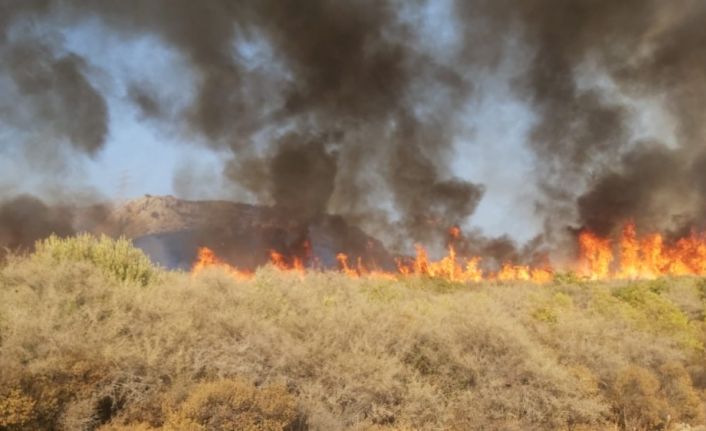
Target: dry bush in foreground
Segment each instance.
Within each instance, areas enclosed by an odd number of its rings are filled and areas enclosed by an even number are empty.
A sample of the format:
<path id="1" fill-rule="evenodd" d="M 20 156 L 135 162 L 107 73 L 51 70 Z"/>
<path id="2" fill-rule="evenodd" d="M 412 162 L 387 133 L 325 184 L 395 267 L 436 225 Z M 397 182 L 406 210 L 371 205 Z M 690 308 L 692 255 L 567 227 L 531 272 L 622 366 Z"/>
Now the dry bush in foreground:
<path id="1" fill-rule="evenodd" d="M 261 388 L 257 388 L 243 379 L 227 379 L 198 384 L 191 388 L 186 398 L 172 405 L 166 401 L 163 406 L 165 421 L 163 425 L 155 428 L 144 422 L 120 425 L 116 423 L 102 426 L 100 431 L 113 431 L 133 429 L 151 429 L 163 431 L 241 430 L 246 431 L 296 431 L 305 429 L 305 425 L 298 411 L 295 398 L 281 385 L 274 385 Z"/>
<path id="2" fill-rule="evenodd" d="M 353 279 L 332 273 L 291 274 L 264 267 L 250 281 L 237 281 L 214 269 L 194 276 L 145 268 L 137 253 L 74 252 L 11 258 L 0 271 L 0 430 L 248 429 L 317 430 L 458 430 L 479 429 L 528 430 L 665 429 L 703 425 L 706 378 L 703 347 L 705 298 L 699 279 L 676 279 L 659 282 L 586 283 L 567 279 L 548 286 L 490 283 L 467 285 L 413 278 L 396 280 Z M 122 250 L 121 246 L 82 238 L 53 248 Z"/>

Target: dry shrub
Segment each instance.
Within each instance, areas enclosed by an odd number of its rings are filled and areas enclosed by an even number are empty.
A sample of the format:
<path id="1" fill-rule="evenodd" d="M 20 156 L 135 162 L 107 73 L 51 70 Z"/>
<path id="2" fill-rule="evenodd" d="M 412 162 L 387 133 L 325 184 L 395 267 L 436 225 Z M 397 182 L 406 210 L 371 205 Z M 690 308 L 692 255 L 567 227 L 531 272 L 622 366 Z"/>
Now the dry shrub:
<path id="1" fill-rule="evenodd" d="M 682 421 L 695 426 L 705 422 L 698 409 L 703 409 L 703 393 L 692 387 L 692 378 L 698 385 L 702 381 L 703 343 L 697 340 L 704 338 L 702 315 L 694 312 L 694 300 L 698 301 L 698 288 L 694 279 L 664 279 L 658 282 L 607 282 L 549 286 L 545 288 L 516 292 L 514 301 L 509 302 L 515 313 L 528 315 L 525 321 L 539 342 L 558 354 L 558 359 L 582 384 L 583 388 L 611 405 L 613 412 L 628 412 L 627 426 L 617 413 L 609 419 L 613 422 L 621 422 L 625 430 L 640 423 L 641 429 L 659 428 Z M 572 297 L 573 307 L 562 309 L 555 323 L 536 318 L 536 304 L 544 305 L 553 298 L 557 289 Z M 659 364 L 669 364 L 677 369 L 670 371 Z M 678 397 L 691 399 L 689 403 L 673 400 Z M 681 410 L 690 405 L 688 415 Z M 668 389 L 674 385 L 680 386 L 678 390 Z M 494 297 L 505 295 L 499 292 Z"/>
<path id="2" fill-rule="evenodd" d="M 618 423 L 625 429 L 632 430 L 647 430 L 658 429 L 669 421 L 669 406 L 659 394 L 660 383 L 657 377 L 647 369 L 636 366 L 629 366 L 618 374 L 613 386 L 613 404 L 617 414 Z"/>
<path id="3" fill-rule="evenodd" d="M 34 420 L 35 410 L 35 402 L 32 398 L 25 395 L 18 389 L 13 389 L 4 393 L 0 393 L 0 430 L 6 430 L 10 431 L 19 430 L 28 425 Z"/>
<path id="4" fill-rule="evenodd" d="M 664 280 L 654 280 L 649 282 L 634 282 L 625 286 L 620 286 L 612 292 L 613 296 L 624 302 L 629 307 L 614 307 L 611 312 L 615 311 L 624 312 L 626 317 L 649 330 L 669 336 L 682 343 L 684 347 L 700 351 L 704 351 L 704 346 L 700 337 L 702 333 L 697 322 L 692 321 L 687 314 L 676 304 L 663 294 L 668 287 Z"/>
<path id="5" fill-rule="evenodd" d="M 118 394 L 107 394 L 98 388 L 87 398 L 81 398 L 67 404 L 60 419 L 60 428 L 64 430 L 83 429 L 93 430 L 112 419 L 122 408 L 125 402 L 124 398 Z"/>
<path id="6" fill-rule="evenodd" d="M 3 393 L 0 389 L 0 418 L 0 430 L 5 430 L 4 426 L 11 430 L 59 429 L 63 430 L 92 429 L 107 421 L 119 410 L 121 401 L 119 395 L 107 393 L 106 388 L 109 373 L 106 367 L 94 362 L 68 360 L 54 365 L 53 369 L 32 371 L 16 369 L 9 375 L 3 375 L 0 382 L 6 388 L 12 388 Z"/>
<path id="7" fill-rule="evenodd" d="M 124 411 L 121 417 L 101 427 L 101 431 L 148 430 L 169 431 L 207 431 L 232 430 L 255 431 L 297 431 L 306 429 L 305 421 L 299 410 L 296 399 L 283 385 L 277 384 L 257 387 L 243 378 L 232 378 L 190 385 L 186 382 L 180 382 L 155 399 L 161 406 L 161 413 L 152 416 L 152 422 L 136 419 L 134 414 L 128 410 Z"/>
<path id="8" fill-rule="evenodd" d="M 141 423 L 130 423 L 129 425 L 117 424 L 108 424 L 103 426 L 98 430 L 103 431 L 151 431 L 156 429 L 152 427 L 148 424 L 139 422 Z"/>
<path id="9" fill-rule="evenodd" d="M 268 267 L 258 271 L 252 280 L 238 281 L 215 269 L 197 275 L 159 271 L 147 290 L 137 279 L 126 281 L 92 259 L 17 258 L 0 269 L 0 395 L 12 394 L 11 410 L 15 429 L 91 429 L 110 419 L 103 429 L 206 429 L 229 425 L 268 427 L 304 426 L 294 418 L 306 417 L 309 430 L 417 429 L 422 430 L 455 429 L 581 430 L 610 429 L 619 418 L 611 412 L 624 412 L 623 426 L 662 426 L 666 416 L 696 426 L 705 422 L 698 409 L 706 379 L 702 353 L 691 340 L 706 340 L 693 304 L 700 292 L 691 280 L 677 280 L 624 290 L 625 283 L 574 283 L 568 279 L 555 285 L 485 284 L 442 286 L 427 279 L 352 279 L 333 273 L 287 274 Z M 284 381 L 289 389 L 257 388 L 243 380 L 219 380 L 227 376 L 241 376 L 256 382 Z"/>
<path id="10" fill-rule="evenodd" d="M 158 271 L 153 267 L 149 258 L 139 249 L 133 246 L 131 241 L 125 238 L 115 240 L 105 236 L 98 237 L 88 234 L 81 234 L 75 237 L 63 238 L 53 235 L 36 243 L 32 258 L 48 265 L 69 261 L 78 262 L 88 262 L 120 281 L 134 282 L 143 285 L 147 285 L 156 279 Z"/>
<path id="11" fill-rule="evenodd" d="M 295 398 L 281 385 L 274 385 L 258 388 L 243 379 L 228 379 L 197 385 L 188 397 L 173 411 L 168 414 L 163 430 L 167 431 L 206 430 L 223 431 L 236 429 L 246 431 L 293 431 L 302 426 Z"/>
<path id="12" fill-rule="evenodd" d="M 365 428 L 361 431 L 412 431 L 415 429 L 409 426 L 399 425 L 373 425 Z"/>
<path id="13" fill-rule="evenodd" d="M 582 390 L 590 394 L 600 394 L 601 382 L 589 368 L 581 364 L 577 364 L 573 366 L 567 366 L 570 373 L 579 383 Z"/>
<path id="14" fill-rule="evenodd" d="M 681 423 L 685 424 L 702 423 L 704 418 L 703 405 L 698 393 L 693 387 L 690 377 L 682 365 L 674 362 L 659 366 L 659 376 L 644 368 L 630 365 L 619 373 L 613 386 L 613 403 L 618 416 L 619 423 L 626 429 L 667 429 L 671 424 Z"/>
<path id="15" fill-rule="evenodd" d="M 697 392 L 693 387 L 691 378 L 683 365 L 675 362 L 671 362 L 661 366 L 659 370 L 661 381 L 661 392 L 670 405 L 672 420 L 685 423 L 703 423 L 704 419 L 704 405 Z"/>

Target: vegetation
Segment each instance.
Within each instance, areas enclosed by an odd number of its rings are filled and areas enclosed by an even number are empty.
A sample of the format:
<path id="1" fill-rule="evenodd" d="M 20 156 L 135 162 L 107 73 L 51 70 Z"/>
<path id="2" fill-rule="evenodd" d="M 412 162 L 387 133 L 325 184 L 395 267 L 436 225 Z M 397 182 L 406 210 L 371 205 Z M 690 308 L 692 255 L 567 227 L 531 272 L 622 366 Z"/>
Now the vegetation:
<path id="1" fill-rule="evenodd" d="M 704 358 L 706 297 L 703 279 L 688 278 L 643 282 L 589 283 L 567 275 L 550 285 L 511 283 L 458 284 L 411 278 L 395 280 L 372 278 L 353 279 L 334 273 L 289 274 L 266 266 L 251 281 L 236 280 L 215 268 L 196 275 L 156 270 L 126 241 L 84 236 L 65 240 L 51 238 L 38 244 L 34 255 L 9 257 L 0 270 L 0 430 L 346 430 L 615 430 L 697 429 L 705 424 L 706 364 Z"/>
<path id="2" fill-rule="evenodd" d="M 50 267 L 62 262 L 88 262 L 108 275 L 120 281 L 127 282 L 135 282 L 146 286 L 155 279 L 157 273 L 150 260 L 142 251 L 132 246 L 132 242 L 124 238 L 114 240 L 106 236 L 96 237 L 89 234 L 81 234 L 72 238 L 60 238 L 54 235 L 35 244 L 35 250 L 32 259 Z"/>

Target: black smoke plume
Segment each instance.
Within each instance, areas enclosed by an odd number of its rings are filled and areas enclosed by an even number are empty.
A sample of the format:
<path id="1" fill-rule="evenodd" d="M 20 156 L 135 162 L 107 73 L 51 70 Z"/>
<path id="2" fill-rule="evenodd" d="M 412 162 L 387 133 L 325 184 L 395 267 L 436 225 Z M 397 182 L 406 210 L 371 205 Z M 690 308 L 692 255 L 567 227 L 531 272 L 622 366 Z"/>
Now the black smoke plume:
<path id="1" fill-rule="evenodd" d="M 74 233 L 73 221 L 74 213 L 70 208 L 58 206 L 53 207 L 47 205 L 35 197 L 27 195 L 22 195 L 0 203 L 0 245 L 11 250 L 20 250 L 31 245 L 36 241 L 52 234 L 65 236 Z M 4 254 L 4 250 L 0 250 L 0 255 Z"/>
<path id="2" fill-rule="evenodd" d="M 548 235 L 563 231 L 567 224 L 591 229 L 603 234 L 611 233 L 628 220 L 635 220 L 640 228 L 678 231 L 686 226 L 702 226 L 705 219 L 703 161 L 706 154 L 705 100 L 706 32 L 706 3 L 695 1 L 664 2 L 658 1 L 562 0 L 532 0 L 520 2 L 469 2 L 485 12 L 498 29 L 505 28 L 519 35 L 531 54 L 531 60 L 516 82 L 517 93 L 531 103 L 538 118 L 529 138 L 529 144 L 537 156 L 538 180 L 542 193 L 537 206 L 545 216 Z M 626 102 L 626 97 L 635 99 L 638 107 L 652 98 L 659 99 L 676 131 L 676 142 L 642 142 L 633 136 L 635 105 Z M 609 80 L 614 87 L 610 91 L 595 84 L 601 79 Z M 581 70 L 590 70 L 588 84 L 582 83 Z"/>
<path id="3" fill-rule="evenodd" d="M 38 240 L 51 234 L 68 235 L 75 233 L 78 226 L 94 215 L 100 218 L 104 216 L 104 211 L 99 215 L 85 202 L 80 204 L 81 210 L 79 215 L 75 204 L 64 201 L 55 195 L 69 196 L 74 193 L 63 189 L 72 171 L 79 169 L 80 159 L 95 156 L 104 147 L 108 130 L 108 107 L 103 95 L 88 77 L 90 66 L 82 57 L 64 50 L 62 45 L 51 35 L 36 33 L 35 21 L 36 17 L 52 12 L 51 1 L 5 1 L 0 7 L 0 125 L 3 130 L 0 156 L 12 161 L 15 169 L 0 178 L 0 248 L 27 250 Z M 44 186 L 34 195 L 23 193 L 23 184 L 37 178 Z M 45 200 L 48 195 L 53 195 L 54 199 Z"/>
<path id="4" fill-rule="evenodd" d="M 457 0 L 449 22 L 434 23 L 442 33 L 450 25 L 458 38 L 439 56 L 422 27 L 430 8 L 439 6 L 430 1 L 359 0 L 351 1 L 317 0 L 202 1 L 181 0 L 27 1 L 5 1 L 0 8 L 3 74 L 10 77 L 23 110 L 2 105 L 2 121 L 25 130 L 38 123 L 55 133 L 57 143 L 25 144 L 32 159 L 57 152 L 44 150 L 64 146 L 63 157 L 94 154 L 102 149 L 107 131 L 107 109 L 102 95 L 86 76 L 91 62 L 23 29 L 30 23 L 68 27 L 87 19 L 98 19 L 103 29 L 125 39 L 154 36 L 183 55 L 196 74 L 194 98 L 176 120 L 208 146 L 232 154 L 223 174 L 261 202 L 272 204 L 307 222 L 324 213 L 337 213 L 396 244 L 442 238 L 448 226 L 466 223 L 483 195 L 485 187 L 455 177 L 451 170 L 455 143 L 463 133 L 467 105 L 474 95 L 476 74 L 491 74 L 503 59 L 510 58 L 517 69 L 512 85 L 516 96 L 531 106 L 536 119 L 526 142 L 536 159 L 534 182 L 538 183 L 537 210 L 545 219 L 544 241 L 556 242 L 569 227 L 586 227 L 606 234 L 630 218 L 647 228 L 674 230 L 703 223 L 706 212 L 705 137 L 706 4 L 700 1 L 614 0 Z M 675 130 L 673 143 L 651 136 L 646 144 L 635 130 L 640 104 L 657 99 Z M 137 77 L 127 93 L 145 118 L 174 123 L 170 108 Z M 490 242 L 504 257 L 519 253 L 500 239 Z"/>

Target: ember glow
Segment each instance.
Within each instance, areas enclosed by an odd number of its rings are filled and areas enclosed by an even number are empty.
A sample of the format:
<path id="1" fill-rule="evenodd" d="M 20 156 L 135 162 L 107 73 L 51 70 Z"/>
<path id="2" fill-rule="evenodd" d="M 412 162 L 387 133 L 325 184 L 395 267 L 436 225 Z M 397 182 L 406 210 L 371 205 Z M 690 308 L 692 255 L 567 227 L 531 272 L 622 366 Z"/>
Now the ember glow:
<path id="1" fill-rule="evenodd" d="M 461 236 L 460 230 L 456 227 L 449 230 L 451 240 L 446 255 L 437 260 L 431 259 L 423 246 L 417 244 L 415 256 L 396 258 L 396 271 L 383 271 L 373 266 L 367 267 L 360 256 L 353 260 L 343 253 L 337 253 L 336 258 L 339 272 L 349 277 L 377 277 L 390 278 L 420 276 L 459 282 L 502 281 L 527 281 L 541 284 L 551 282 L 557 272 L 571 272 L 587 280 L 653 279 L 664 276 L 706 275 L 706 234 L 694 232 L 687 236 L 668 243 L 660 233 L 651 233 L 639 236 L 633 223 L 627 223 L 617 239 L 601 237 L 589 231 L 583 231 L 577 236 L 579 253 L 575 263 L 564 268 L 555 268 L 549 263 L 539 266 L 535 266 L 506 262 L 496 271 L 482 269 L 482 257 L 462 257 L 457 254 L 452 242 Z M 270 250 L 270 264 L 279 270 L 301 273 L 318 269 L 312 263 L 310 247 L 304 247 L 304 256 L 287 256 L 275 250 Z M 239 279 L 250 279 L 253 273 L 230 265 L 216 256 L 212 250 L 202 246 L 192 269 L 193 274 L 211 267 L 220 268 Z"/>

